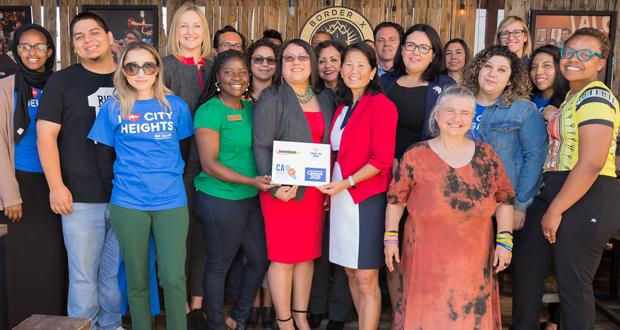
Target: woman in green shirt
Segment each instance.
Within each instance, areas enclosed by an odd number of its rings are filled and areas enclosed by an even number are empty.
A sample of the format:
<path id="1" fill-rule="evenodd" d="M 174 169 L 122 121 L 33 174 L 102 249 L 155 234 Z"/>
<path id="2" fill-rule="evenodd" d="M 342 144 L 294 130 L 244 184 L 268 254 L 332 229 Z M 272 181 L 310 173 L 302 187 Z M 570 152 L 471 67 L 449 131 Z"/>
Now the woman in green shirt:
<path id="1" fill-rule="evenodd" d="M 268 265 L 266 250 L 264 224 L 257 195 L 259 190 L 272 188 L 267 177 L 258 176 L 252 148 L 252 129 L 253 105 L 243 99 L 249 84 L 249 70 L 245 57 L 241 52 L 230 50 L 219 54 L 216 58 L 204 92 L 199 101 L 194 120 L 198 150 L 202 171 L 195 179 L 196 195 L 196 214 L 202 223 L 208 253 L 203 288 L 209 329 L 221 329 L 225 326 L 231 329 L 243 329 L 258 287 Z M 248 260 L 244 267 L 242 286 L 230 316 L 224 321 L 224 297 L 225 279 L 231 263 L 241 246 Z"/>

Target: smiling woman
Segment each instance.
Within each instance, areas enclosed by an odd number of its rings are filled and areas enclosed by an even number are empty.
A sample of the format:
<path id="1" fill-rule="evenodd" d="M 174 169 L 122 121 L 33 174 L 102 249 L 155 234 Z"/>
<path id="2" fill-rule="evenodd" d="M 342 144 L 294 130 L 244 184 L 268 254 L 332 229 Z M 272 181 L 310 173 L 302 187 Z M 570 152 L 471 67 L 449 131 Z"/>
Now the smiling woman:
<path id="1" fill-rule="evenodd" d="M 206 83 L 210 71 L 211 63 L 208 59 L 211 55 L 211 36 L 208 23 L 200 7 L 190 2 L 184 2 L 175 13 L 172 19 L 167 41 L 167 48 L 169 55 L 162 59 L 164 68 L 163 72 L 164 84 L 187 103 L 192 114 L 196 112 L 197 103 L 200 96 L 206 88 Z M 188 312 L 193 311 L 191 320 L 196 321 L 196 327 L 204 326 L 201 310 L 202 306 L 204 269 L 206 261 L 205 244 L 200 223 L 194 215 L 194 179 L 200 172 L 200 163 L 195 141 L 191 138 L 188 163 L 184 176 L 190 219 L 188 253 L 188 283 L 190 299 L 188 306 Z"/>
<path id="2" fill-rule="evenodd" d="M 202 171 L 195 179 L 196 195 L 196 214 L 202 224 L 206 244 L 207 262 L 205 269 L 204 291 L 206 300 L 207 323 L 209 329 L 238 329 L 243 327 L 250 314 L 250 308 L 268 264 L 265 243 L 265 230 L 257 195 L 259 191 L 273 188 L 268 178 L 258 175 L 252 147 L 252 127 L 254 110 L 252 103 L 244 99 L 249 85 L 250 73 L 244 53 L 233 50 L 218 53 L 209 77 L 205 93 L 201 96 L 195 118 L 196 138 Z M 224 292 L 226 276 L 233 260 L 241 248 L 248 260 L 243 266 L 243 280 L 231 314 L 225 318 L 224 311 Z"/>
<path id="3" fill-rule="evenodd" d="M 306 316 L 312 278 L 314 260 L 321 255 L 321 242 L 325 210 L 323 206 L 324 197 L 320 191 L 313 187 L 281 186 L 272 188 L 267 192 L 261 192 L 259 196 L 264 217 L 268 257 L 271 262 L 268 273 L 269 284 L 280 329 L 290 330 L 295 328 L 294 323 L 301 329 L 310 330 Z M 308 43 L 300 39 L 288 40 L 283 46 L 279 54 L 272 86 L 263 92 L 257 104 L 254 115 L 253 138 L 254 153 L 259 174 L 271 176 L 273 144 L 274 140 L 314 143 L 327 143 L 333 108 L 333 101 L 325 91 L 319 93 L 318 88 L 319 77 L 314 52 Z"/>
<path id="4" fill-rule="evenodd" d="M 450 86 L 440 95 L 431 115 L 429 125 L 434 136 L 431 140 L 414 144 L 404 155 L 389 188 L 385 225 L 385 263 L 390 271 L 401 261 L 399 245 L 395 240 L 405 207 L 409 210 L 404 226 L 404 241 L 402 245 L 402 295 L 394 314 L 394 330 L 417 329 L 429 324 L 439 329 L 466 328 L 475 324 L 480 329 L 501 329 L 499 296 L 495 273 L 502 271 L 510 264 L 512 243 L 512 218 L 514 191 L 498 155 L 487 143 L 471 141 L 466 135 L 471 125 L 475 104 L 474 94 L 466 87 Z M 459 249 L 446 248 L 446 239 L 459 241 Z M 497 220 L 496 240 L 493 242 L 493 222 L 491 218 L 495 213 Z"/>
<path id="5" fill-rule="evenodd" d="M 42 91 L 53 71 L 55 56 L 55 48 L 53 39 L 49 32 L 39 25 L 29 24 L 16 30 L 11 50 L 16 56 L 18 70 L 17 74 L 0 80 L 0 154 L 0 173 L 2 173 L 2 186 L 0 186 L 0 224 L 7 225 L 10 234 L 5 237 L 7 253 L 5 263 L 10 266 L 1 270 L 6 279 L 6 304 L 10 307 L 8 311 L 8 327 L 12 328 L 34 313 L 61 315 L 65 312 L 66 255 L 62 235 L 60 217 L 52 212 L 48 199 L 49 191 L 39 158 L 37 144 L 36 116 L 39 110 L 39 100 L 42 95 Z"/>
<path id="6" fill-rule="evenodd" d="M 508 47 L 521 61 L 524 68 L 528 68 L 529 59 L 532 49 L 530 37 L 530 31 L 526 22 L 522 18 L 515 16 L 508 16 L 503 19 L 498 26 L 496 38 L 496 44 Z"/>
<path id="7" fill-rule="evenodd" d="M 620 199 L 620 185 L 616 179 L 616 138 L 620 121 L 620 109 L 618 101 L 608 87 L 598 79 L 598 73 L 606 67 L 611 45 L 610 40 L 601 31 L 591 28 L 583 28 L 576 31 L 565 43 L 560 53 L 560 70 L 568 82 L 570 89 L 559 111 L 549 121 L 548 130 L 550 139 L 547 158 L 544 164 L 543 184 L 540 193 L 528 210 L 526 221 L 516 245 L 515 254 L 513 312 L 515 329 L 530 329 L 537 327 L 543 279 L 547 276 L 549 269 L 553 269 L 560 283 L 561 327 L 571 329 L 594 329 L 595 309 L 592 281 L 606 244 L 613 233 L 617 232 L 620 227 L 618 203 L 606 202 Z"/>
<path id="8" fill-rule="evenodd" d="M 192 118 L 186 103 L 180 97 L 172 95 L 164 85 L 161 69 L 161 58 L 152 46 L 143 42 L 136 42 L 128 45 L 119 58 L 119 64 L 114 75 L 115 96 L 104 103 L 88 135 L 89 140 L 97 141 L 97 148 L 113 148 L 115 152 L 113 188 L 111 195 L 109 217 L 120 246 L 122 258 L 126 266 L 128 298 L 132 316 L 132 326 L 137 329 L 151 329 L 150 298 L 148 287 L 149 238 L 152 234 L 157 252 L 158 275 L 166 303 L 166 322 L 169 329 L 187 329 L 185 313 L 186 288 L 185 279 L 185 249 L 189 220 L 183 176 L 185 162 L 182 157 L 180 145 L 193 135 Z"/>
<path id="9" fill-rule="evenodd" d="M 465 71 L 464 84 L 476 94 L 476 111 L 472 126 L 471 135 L 474 139 L 489 143 L 497 152 L 516 191 L 515 210 L 515 228 L 520 228 L 525 217 L 525 211 L 532 202 L 538 190 L 538 184 L 542 173 L 541 169 L 546 153 L 547 137 L 544 120 L 534 104 L 529 99 L 531 84 L 529 77 L 515 54 L 502 45 L 492 45 L 476 55 L 472 63 Z"/>

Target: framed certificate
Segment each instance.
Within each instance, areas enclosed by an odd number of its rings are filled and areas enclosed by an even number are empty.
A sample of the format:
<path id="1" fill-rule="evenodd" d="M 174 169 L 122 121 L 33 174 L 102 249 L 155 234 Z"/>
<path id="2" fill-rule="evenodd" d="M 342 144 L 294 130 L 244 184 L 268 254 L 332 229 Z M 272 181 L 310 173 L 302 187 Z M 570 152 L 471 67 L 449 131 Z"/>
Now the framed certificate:
<path id="1" fill-rule="evenodd" d="M 272 181 L 277 184 L 289 185 L 312 186 L 318 186 L 326 184 L 330 182 L 331 175 L 330 171 L 331 155 L 331 149 L 329 144 L 321 144 L 281 141 L 274 141 L 273 146 L 272 173 Z"/>

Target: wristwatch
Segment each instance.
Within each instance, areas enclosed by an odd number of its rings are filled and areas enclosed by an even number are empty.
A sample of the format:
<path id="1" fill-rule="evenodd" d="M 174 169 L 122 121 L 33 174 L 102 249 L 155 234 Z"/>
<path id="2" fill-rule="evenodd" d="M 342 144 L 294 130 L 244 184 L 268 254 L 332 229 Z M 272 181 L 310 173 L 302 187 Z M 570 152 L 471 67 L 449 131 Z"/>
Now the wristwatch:
<path id="1" fill-rule="evenodd" d="M 348 181 L 350 185 L 351 188 L 356 188 L 356 184 L 354 180 L 352 175 L 348 177 Z"/>

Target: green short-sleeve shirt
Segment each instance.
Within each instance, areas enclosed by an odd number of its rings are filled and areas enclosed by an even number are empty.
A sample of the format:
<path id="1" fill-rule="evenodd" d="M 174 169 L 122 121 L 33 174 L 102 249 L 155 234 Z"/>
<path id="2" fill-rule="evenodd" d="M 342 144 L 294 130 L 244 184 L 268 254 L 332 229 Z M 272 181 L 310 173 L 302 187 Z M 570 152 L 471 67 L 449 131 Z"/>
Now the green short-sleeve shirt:
<path id="1" fill-rule="evenodd" d="M 195 114 L 194 123 L 195 129 L 208 128 L 219 132 L 220 138 L 218 161 L 232 170 L 249 177 L 254 177 L 258 175 L 252 145 L 253 107 L 251 103 L 242 100 L 243 109 L 239 110 L 228 107 L 217 97 L 213 97 L 199 107 Z M 241 184 L 222 181 L 202 171 L 195 179 L 195 187 L 203 193 L 216 197 L 231 200 L 238 200 L 257 196 L 258 190 L 254 187 Z"/>

